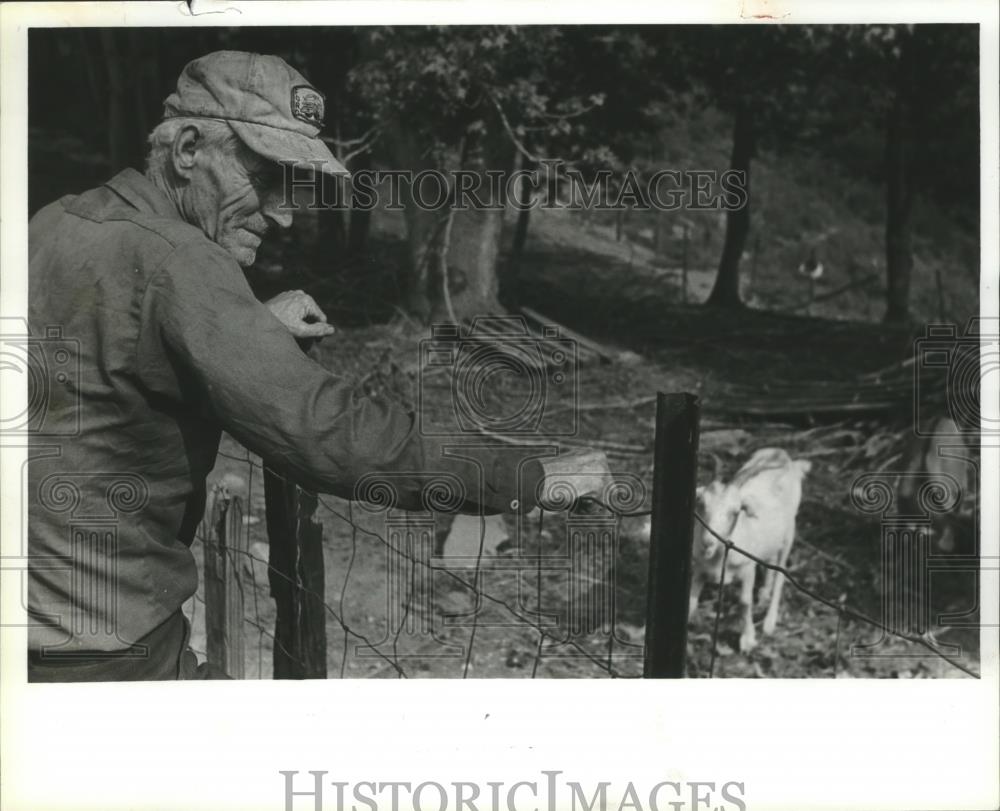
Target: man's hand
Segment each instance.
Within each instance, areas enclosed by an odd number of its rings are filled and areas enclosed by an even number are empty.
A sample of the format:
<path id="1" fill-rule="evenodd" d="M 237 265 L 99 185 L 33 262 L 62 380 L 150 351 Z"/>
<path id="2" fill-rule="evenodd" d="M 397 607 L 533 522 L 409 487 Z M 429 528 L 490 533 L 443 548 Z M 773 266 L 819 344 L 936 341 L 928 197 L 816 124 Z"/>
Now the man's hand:
<path id="1" fill-rule="evenodd" d="M 295 338 L 319 338 L 334 334 L 335 328 L 328 324 L 326 316 L 311 296 L 300 290 L 290 290 L 282 293 L 264 303 Z"/>
<path id="2" fill-rule="evenodd" d="M 608 491 L 614 480 L 603 452 L 594 450 L 572 452 L 555 458 L 541 460 L 544 476 L 541 487 L 540 506 L 546 509 L 555 511 L 568 509 L 584 496 L 604 499 L 608 498 Z"/>

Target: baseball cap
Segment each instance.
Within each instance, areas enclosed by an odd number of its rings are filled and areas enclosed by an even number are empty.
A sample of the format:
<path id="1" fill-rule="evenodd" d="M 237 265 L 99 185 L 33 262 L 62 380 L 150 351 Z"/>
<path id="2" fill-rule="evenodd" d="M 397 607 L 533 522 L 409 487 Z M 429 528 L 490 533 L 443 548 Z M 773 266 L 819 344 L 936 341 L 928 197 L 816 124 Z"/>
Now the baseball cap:
<path id="1" fill-rule="evenodd" d="M 324 122 L 324 96 L 299 73 L 279 57 L 238 51 L 217 51 L 193 60 L 186 65 L 177 81 L 177 90 L 164 101 L 164 118 L 183 117 L 207 118 L 226 121 L 243 143 L 255 153 L 274 161 L 310 167 L 334 176 L 350 174 L 318 136 Z"/>

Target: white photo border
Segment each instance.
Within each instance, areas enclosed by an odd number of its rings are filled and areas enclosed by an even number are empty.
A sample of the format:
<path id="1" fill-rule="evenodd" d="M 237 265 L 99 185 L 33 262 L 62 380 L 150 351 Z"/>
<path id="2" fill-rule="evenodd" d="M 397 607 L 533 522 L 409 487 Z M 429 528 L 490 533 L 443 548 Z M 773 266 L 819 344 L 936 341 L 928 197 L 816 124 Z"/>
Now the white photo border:
<path id="1" fill-rule="evenodd" d="M 640 789 L 664 781 L 741 782 L 747 809 L 993 809 L 1000 807 L 998 714 L 997 573 L 983 570 L 982 680 L 627 681 L 370 681 L 34 685 L 25 684 L 25 632 L 18 588 L 7 588 L 10 572 L 3 572 L 0 666 L 2 802 L 10 809 L 212 809 L 285 809 L 283 770 L 327 772 L 326 781 L 543 782 L 543 770 L 562 770 L 562 780 L 612 783 L 610 796 L 630 782 Z M 28 27 L 174 26 L 522 23 L 795 23 L 978 22 L 981 30 L 981 316 L 998 317 L 998 9 L 987 2 L 804 2 L 788 0 L 733 0 L 729 2 L 584 4 L 564 2 L 196 2 L 193 15 L 187 3 L 6 3 L 0 8 L 2 188 L 0 192 L 0 316 L 25 317 L 27 308 L 27 35 Z M 20 556 L 25 530 L 21 483 L 25 451 L 6 441 L 0 455 L 2 548 L 5 558 Z M 982 499 L 983 557 L 998 557 L 998 499 Z M 982 493 L 1000 493 L 997 441 L 984 440 Z M 983 391 L 982 408 L 996 419 L 999 393 Z M 4 390 L 5 408 L 24 405 L 26 391 Z M 297 798 L 294 809 L 313 808 L 308 798 Z M 336 808 L 332 791 L 322 808 Z"/>

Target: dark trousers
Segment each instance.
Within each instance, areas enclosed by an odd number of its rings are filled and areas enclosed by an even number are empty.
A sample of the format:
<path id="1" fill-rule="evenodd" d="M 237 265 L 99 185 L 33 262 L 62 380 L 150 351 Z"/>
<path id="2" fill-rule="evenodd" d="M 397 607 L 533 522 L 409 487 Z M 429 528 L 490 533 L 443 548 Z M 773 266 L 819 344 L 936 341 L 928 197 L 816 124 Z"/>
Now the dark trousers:
<path id="1" fill-rule="evenodd" d="M 125 651 L 105 652 L 86 652 L 70 656 L 54 651 L 47 654 L 34 651 L 28 652 L 28 681 L 33 683 L 58 682 L 148 681 L 228 678 L 221 671 L 206 664 L 199 665 L 195 654 L 188 646 L 190 626 L 183 612 L 179 610 Z"/>

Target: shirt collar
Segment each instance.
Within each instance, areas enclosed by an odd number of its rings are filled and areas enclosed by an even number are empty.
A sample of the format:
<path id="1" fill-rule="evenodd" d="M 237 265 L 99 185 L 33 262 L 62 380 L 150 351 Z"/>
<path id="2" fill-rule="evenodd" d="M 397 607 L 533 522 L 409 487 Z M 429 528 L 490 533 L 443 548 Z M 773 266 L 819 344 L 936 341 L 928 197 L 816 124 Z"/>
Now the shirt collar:
<path id="1" fill-rule="evenodd" d="M 105 184 L 130 204 L 141 212 L 154 214 L 173 219 L 182 219 L 175 207 L 163 192 L 143 175 L 134 169 L 128 168 L 120 172 Z"/>

